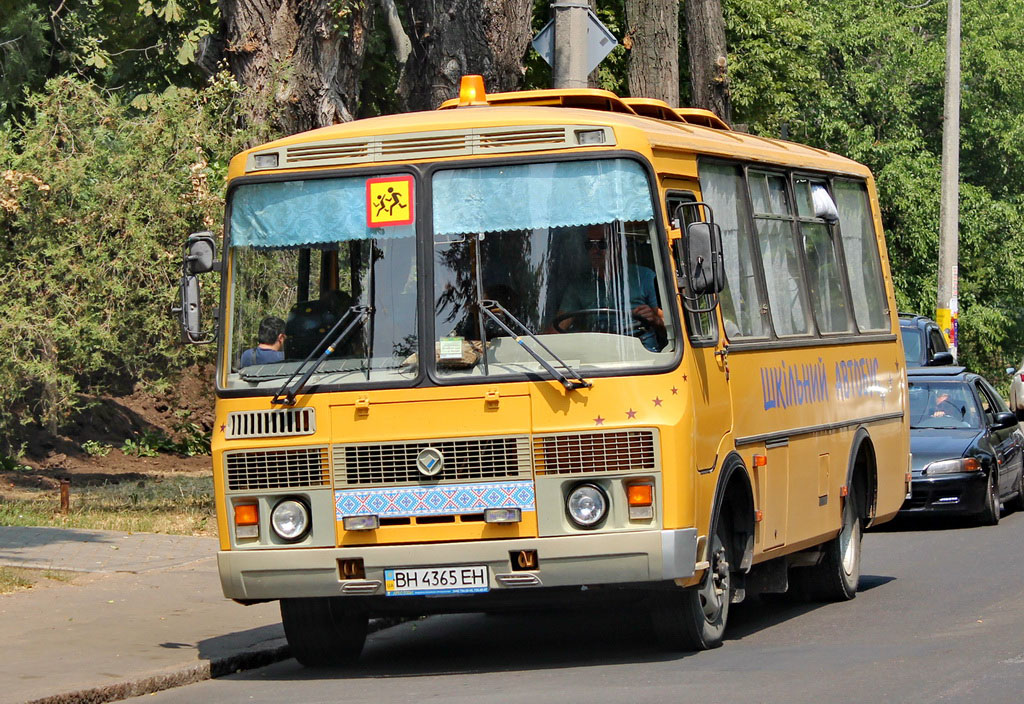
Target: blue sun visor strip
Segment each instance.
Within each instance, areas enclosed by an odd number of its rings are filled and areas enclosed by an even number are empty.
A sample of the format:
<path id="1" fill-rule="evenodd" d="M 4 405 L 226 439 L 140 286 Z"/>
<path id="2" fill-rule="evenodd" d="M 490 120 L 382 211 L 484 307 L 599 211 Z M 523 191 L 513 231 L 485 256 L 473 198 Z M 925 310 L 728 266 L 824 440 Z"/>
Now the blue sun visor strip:
<path id="1" fill-rule="evenodd" d="M 238 187 L 232 199 L 230 225 L 231 243 L 235 246 L 273 247 L 317 246 L 346 241 L 414 236 L 413 225 L 389 227 L 371 227 L 367 226 L 366 177 L 350 178 L 313 179 L 249 184 Z"/>
<path id="2" fill-rule="evenodd" d="M 434 235 L 448 235 L 575 226 L 616 221 L 644 221 L 654 219 L 648 177 L 639 163 L 625 159 L 606 159 L 487 167 L 438 171 L 432 181 Z"/>

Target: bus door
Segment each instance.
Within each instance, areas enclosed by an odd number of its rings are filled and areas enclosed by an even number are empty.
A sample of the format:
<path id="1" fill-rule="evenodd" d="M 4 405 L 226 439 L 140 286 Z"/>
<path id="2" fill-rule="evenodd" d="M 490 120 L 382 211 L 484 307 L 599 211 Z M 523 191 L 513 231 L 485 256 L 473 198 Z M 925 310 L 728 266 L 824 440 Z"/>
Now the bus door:
<path id="1" fill-rule="evenodd" d="M 693 398 L 693 450 L 698 472 L 710 472 L 717 468 L 724 457 L 720 456 L 722 439 L 731 431 L 733 418 L 728 367 L 727 342 L 721 333 L 715 311 L 694 313 L 684 310 L 684 317 L 690 344 L 691 363 L 688 365 L 693 377 L 685 380 Z M 694 203 L 697 199 L 691 191 L 673 190 L 671 181 L 666 181 L 666 203 L 670 218 L 682 217 L 683 222 L 672 222 L 672 228 L 681 228 L 684 237 L 688 223 L 700 219 L 700 211 L 694 207 L 676 208 L 686 203 Z M 699 299 L 701 307 L 707 307 L 708 297 L 704 296 Z M 677 261 L 677 273 L 681 264 Z"/>

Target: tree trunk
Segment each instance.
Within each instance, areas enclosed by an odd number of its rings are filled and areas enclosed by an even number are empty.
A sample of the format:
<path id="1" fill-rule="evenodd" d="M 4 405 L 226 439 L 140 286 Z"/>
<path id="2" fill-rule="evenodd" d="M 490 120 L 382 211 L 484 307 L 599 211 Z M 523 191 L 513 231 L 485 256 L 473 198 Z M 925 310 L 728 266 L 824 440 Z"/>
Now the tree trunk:
<path id="1" fill-rule="evenodd" d="M 731 98 L 727 68 L 727 52 L 725 34 L 725 25 L 720 0 L 685 0 L 687 33 L 692 89 L 694 106 L 710 110 L 727 122 L 731 122 Z"/>
<path id="2" fill-rule="evenodd" d="M 239 82 L 255 91 L 258 97 L 251 120 L 274 122 L 287 134 L 350 120 L 356 111 L 369 21 L 372 11 L 371 3 L 343 0 L 219 0 L 225 44 L 224 51 L 231 71 Z"/>
<path id="3" fill-rule="evenodd" d="M 525 69 L 523 59 L 531 37 L 532 0 L 451 0 L 443 3 L 436 0 L 406 0 L 406 28 L 413 45 L 400 90 L 405 103 L 410 110 L 433 110 L 443 101 L 457 96 L 461 75 L 482 74 L 488 92 L 500 92 L 518 89 L 522 85 Z"/>
<path id="4" fill-rule="evenodd" d="M 662 100 L 673 106 L 677 106 L 679 101 L 679 78 L 678 57 L 679 45 L 678 22 L 678 0 L 626 0 L 625 5 L 627 32 L 629 38 L 628 85 L 630 94 L 635 97 L 646 97 Z"/>

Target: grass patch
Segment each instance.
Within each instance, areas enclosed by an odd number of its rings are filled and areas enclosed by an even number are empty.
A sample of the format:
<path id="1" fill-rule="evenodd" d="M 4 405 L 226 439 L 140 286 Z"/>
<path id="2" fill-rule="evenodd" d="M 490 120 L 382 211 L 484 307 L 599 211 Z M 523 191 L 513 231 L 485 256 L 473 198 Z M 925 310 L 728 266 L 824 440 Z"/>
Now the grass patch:
<path id="1" fill-rule="evenodd" d="M 5 594 L 22 589 L 31 587 L 34 581 L 25 576 L 22 570 L 0 566 L 0 594 Z"/>
<path id="2" fill-rule="evenodd" d="M 37 569 L 8 567 L 0 566 L 0 595 L 30 588 L 44 581 L 71 582 L 74 578 L 74 573 L 54 570 L 41 570 Z"/>
<path id="3" fill-rule="evenodd" d="M 71 487 L 69 515 L 61 515 L 54 491 L 12 498 L 0 497 L 0 526 L 37 526 L 192 535 L 212 535 L 216 529 L 213 498 L 212 479 L 209 475 L 168 475 L 144 480 L 90 487 Z"/>

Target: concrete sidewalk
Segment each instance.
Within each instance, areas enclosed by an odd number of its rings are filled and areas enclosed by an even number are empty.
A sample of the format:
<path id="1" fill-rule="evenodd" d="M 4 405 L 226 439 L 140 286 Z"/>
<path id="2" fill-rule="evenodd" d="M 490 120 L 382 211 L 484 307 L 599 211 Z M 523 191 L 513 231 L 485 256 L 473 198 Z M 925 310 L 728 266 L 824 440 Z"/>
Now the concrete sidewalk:
<path id="1" fill-rule="evenodd" d="M 81 572 L 70 584 L 55 583 L 0 596 L 0 702 L 80 702 L 99 703 L 143 694 L 279 660 L 288 656 L 276 602 L 244 607 L 222 597 L 216 565 L 216 539 L 69 529 L 0 527 L 0 565 Z"/>

